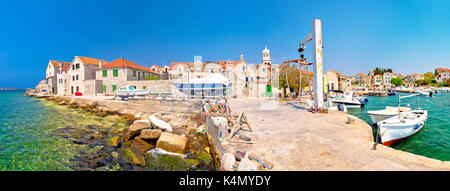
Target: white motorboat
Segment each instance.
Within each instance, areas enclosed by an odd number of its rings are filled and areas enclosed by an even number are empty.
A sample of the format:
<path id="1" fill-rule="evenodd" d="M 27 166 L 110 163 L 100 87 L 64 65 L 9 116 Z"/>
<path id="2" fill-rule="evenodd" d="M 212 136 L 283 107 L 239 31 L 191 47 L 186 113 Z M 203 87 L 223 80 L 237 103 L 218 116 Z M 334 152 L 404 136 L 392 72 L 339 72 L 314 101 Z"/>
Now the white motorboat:
<path id="1" fill-rule="evenodd" d="M 400 109 L 398 115 L 378 122 L 378 134 L 381 139 L 381 143 L 384 145 L 389 146 L 398 141 L 409 137 L 413 135 L 422 129 L 427 119 L 427 110 L 418 109 L 400 113 Z M 400 99 L 402 98 L 414 96 L 419 96 L 419 94 L 413 94 L 415 95 L 403 96 L 404 97 L 399 96 L 399 108 L 400 106 Z"/>
<path id="2" fill-rule="evenodd" d="M 406 112 L 412 110 L 408 107 L 397 107 L 385 106 L 387 107 L 383 110 L 379 110 L 369 111 L 367 112 L 371 118 L 373 124 L 375 124 L 380 121 L 385 120 L 389 118 L 393 117 L 399 114 L 399 112 L 401 113 Z"/>
<path id="3" fill-rule="evenodd" d="M 122 98 L 122 99 L 130 97 L 139 96 L 144 96 L 149 94 L 150 92 L 151 91 L 147 89 L 137 90 L 135 86 L 124 86 L 114 92 L 116 96 Z"/>
<path id="4" fill-rule="evenodd" d="M 408 93 L 412 93 L 415 91 L 411 88 L 407 88 L 403 86 L 399 87 L 394 90 L 398 92 Z"/>
<path id="5" fill-rule="evenodd" d="M 368 101 L 367 98 L 363 97 L 360 97 L 356 95 L 354 95 L 354 92 L 350 91 L 348 91 L 343 94 L 335 96 L 329 100 L 332 104 L 331 103 L 330 107 L 337 106 L 335 105 L 343 104 L 347 107 L 364 107 L 364 104 Z"/>
<path id="6" fill-rule="evenodd" d="M 327 109 L 337 111 L 341 111 L 346 113 L 348 112 L 347 107 L 343 104 L 333 105 L 329 99 L 327 102 L 324 102 L 324 105 Z"/>
<path id="7" fill-rule="evenodd" d="M 421 95 L 422 96 L 432 96 L 433 92 L 432 91 L 422 90 L 417 90 L 413 92 L 416 93 L 417 93 Z"/>

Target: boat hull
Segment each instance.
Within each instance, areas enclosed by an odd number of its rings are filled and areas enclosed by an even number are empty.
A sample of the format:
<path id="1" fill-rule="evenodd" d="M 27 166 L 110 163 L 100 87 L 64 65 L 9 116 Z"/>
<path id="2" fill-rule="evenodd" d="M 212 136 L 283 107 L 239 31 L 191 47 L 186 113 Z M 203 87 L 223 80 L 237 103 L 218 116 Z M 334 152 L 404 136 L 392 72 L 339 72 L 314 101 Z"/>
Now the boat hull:
<path id="1" fill-rule="evenodd" d="M 346 107 L 350 107 L 354 108 L 359 107 L 364 107 L 364 103 L 347 102 L 343 101 L 331 101 L 333 104 L 334 105 L 344 104 Z"/>
<path id="2" fill-rule="evenodd" d="M 378 122 L 379 129 L 379 133 L 378 133 L 381 139 L 382 144 L 388 146 L 390 146 L 397 142 L 401 140 L 409 137 L 415 134 L 420 131 L 423 127 L 426 121 L 427 117 L 427 112 L 424 112 L 420 117 L 416 119 L 412 122 L 399 123 L 393 124 L 387 124 L 383 123 L 383 122 L 391 120 L 392 118 L 396 118 L 399 116 L 395 116 L 386 120 L 385 120 Z"/>

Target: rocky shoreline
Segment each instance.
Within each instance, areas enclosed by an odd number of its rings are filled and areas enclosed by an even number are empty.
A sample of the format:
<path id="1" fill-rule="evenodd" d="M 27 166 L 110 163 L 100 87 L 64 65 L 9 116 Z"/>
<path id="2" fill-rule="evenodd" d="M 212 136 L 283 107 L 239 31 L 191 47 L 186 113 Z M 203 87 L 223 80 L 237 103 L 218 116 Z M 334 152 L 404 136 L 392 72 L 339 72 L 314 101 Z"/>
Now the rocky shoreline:
<path id="1" fill-rule="evenodd" d="M 182 113 L 173 112 L 173 107 L 166 110 L 144 112 L 134 110 L 135 106 L 144 105 L 149 108 L 148 102 L 136 102 L 122 109 L 117 109 L 117 104 L 112 101 L 100 101 L 59 96 L 43 96 L 27 94 L 29 96 L 45 99 L 70 108 L 84 112 L 89 115 L 95 115 L 103 117 L 112 116 L 118 116 L 124 125 L 113 125 L 109 128 L 103 128 L 93 125 L 88 125 L 82 128 L 64 127 L 49 132 L 53 135 L 65 138 L 76 144 L 84 145 L 89 148 L 88 151 L 81 151 L 73 160 L 73 169 L 90 171 L 97 170 L 103 171 L 120 170 L 165 170 L 187 171 L 196 170 L 217 170 L 217 165 L 212 154 L 206 133 L 205 117 L 195 112 L 189 113 L 185 111 L 200 109 L 194 104 L 176 103 L 178 107 L 186 107 Z M 163 105 L 171 105 L 168 103 L 158 103 Z M 158 107 L 156 102 L 154 107 Z"/>

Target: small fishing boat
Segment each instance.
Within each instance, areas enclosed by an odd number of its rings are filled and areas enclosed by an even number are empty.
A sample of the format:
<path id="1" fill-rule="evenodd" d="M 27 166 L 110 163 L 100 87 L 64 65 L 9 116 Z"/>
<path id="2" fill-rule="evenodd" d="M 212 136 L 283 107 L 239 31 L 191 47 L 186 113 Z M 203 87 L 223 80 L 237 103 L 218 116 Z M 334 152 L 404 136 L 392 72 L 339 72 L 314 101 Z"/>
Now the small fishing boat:
<path id="1" fill-rule="evenodd" d="M 365 103 L 369 100 L 367 98 L 356 95 L 352 91 L 348 91 L 343 94 L 335 96 L 334 97 L 330 99 L 331 104 L 330 107 L 337 106 L 335 105 L 343 104 L 347 107 L 364 107 Z"/>
<path id="2" fill-rule="evenodd" d="M 390 96 L 396 95 L 396 94 L 395 90 L 391 89 L 388 89 L 387 91 L 387 95 Z"/>
<path id="3" fill-rule="evenodd" d="M 413 93 L 415 91 L 411 88 L 407 88 L 403 86 L 399 87 L 394 90 L 397 92 L 409 93 Z"/>
<path id="4" fill-rule="evenodd" d="M 376 91 L 372 92 L 369 92 L 369 96 L 388 96 L 387 92 L 381 91 Z"/>
<path id="5" fill-rule="evenodd" d="M 378 130 L 377 132 L 380 138 L 383 145 L 390 146 L 394 143 L 398 141 L 409 137 L 415 134 L 422 129 L 427 119 L 427 111 L 419 108 L 418 109 L 405 112 L 401 113 L 398 109 L 398 115 L 378 122 Z M 415 94 L 413 95 L 403 96 L 399 96 L 399 108 L 400 106 L 400 99 L 403 98 L 417 96 L 419 101 L 419 94 Z"/>
<path id="6" fill-rule="evenodd" d="M 124 86 L 114 92 L 116 96 L 122 98 L 122 99 L 130 97 L 139 96 L 144 96 L 149 94 L 150 92 L 151 91 L 147 89 L 137 90 L 135 86 Z"/>
<path id="7" fill-rule="evenodd" d="M 380 121 L 385 120 L 389 118 L 393 117 L 399 114 L 399 112 L 401 113 L 410 111 L 411 109 L 408 107 L 396 107 L 386 106 L 386 108 L 382 110 L 378 110 L 370 111 L 367 112 L 371 118 L 373 124 L 377 124 Z"/>

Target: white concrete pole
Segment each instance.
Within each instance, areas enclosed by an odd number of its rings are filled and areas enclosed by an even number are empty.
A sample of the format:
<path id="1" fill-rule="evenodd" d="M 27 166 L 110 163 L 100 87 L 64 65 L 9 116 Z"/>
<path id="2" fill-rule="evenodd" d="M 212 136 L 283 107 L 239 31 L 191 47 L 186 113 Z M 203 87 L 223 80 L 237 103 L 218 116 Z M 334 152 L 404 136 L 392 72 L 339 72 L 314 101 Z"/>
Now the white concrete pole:
<path id="1" fill-rule="evenodd" d="M 315 108 L 318 109 L 323 108 L 323 76 L 322 78 L 323 72 L 323 64 L 322 57 L 323 59 L 322 48 L 322 33 L 321 20 L 317 19 L 313 19 L 313 44 L 314 74 L 314 82 L 315 104 Z"/>

